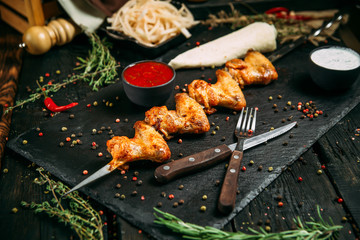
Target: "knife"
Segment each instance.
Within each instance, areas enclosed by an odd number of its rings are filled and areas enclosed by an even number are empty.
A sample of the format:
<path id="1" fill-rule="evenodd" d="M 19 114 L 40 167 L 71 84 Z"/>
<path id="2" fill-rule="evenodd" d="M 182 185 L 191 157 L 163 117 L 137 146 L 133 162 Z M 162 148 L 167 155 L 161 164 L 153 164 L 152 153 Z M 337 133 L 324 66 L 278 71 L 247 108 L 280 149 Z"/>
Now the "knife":
<path id="1" fill-rule="evenodd" d="M 175 161 L 169 162 L 160 166 L 155 169 L 154 175 L 156 180 L 161 183 L 165 183 L 184 175 L 197 171 L 202 170 L 224 160 L 231 155 L 234 150 L 236 146 L 236 142 L 227 146 L 224 144 L 214 147 L 198 153 L 185 157 Z M 243 149 L 244 151 L 267 141 L 283 134 L 287 132 L 293 128 L 298 122 L 293 122 L 284 126 L 268 132 L 249 138 L 244 141 L 244 145 Z"/>
<path id="2" fill-rule="evenodd" d="M 155 170 L 155 178 L 160 182 L 166 182 L 171 180 L 182 175 L 193 172 L 197 170 L 205 168 L 223 160 L 230 156 L 233 150 L 235 149 L 236 143 L 227 146 L 224 144 L 204 151 L 160 166 Z M 288 131 L 296 125 L 296 121 L 285 126 L 276 129 L 270 132 L 265 133 L 245 140 L 244 145 L 244 150 L 251 148 L 266 141 L 276 137 Z M 117 167 L 112 167 L 111 165 L 107 164 L 84 180 L 62 195 L 61 198 L 72 192 L 112 172 Z"/>
<path id="3" fill-rule="evenodd" d="M 267 57 L 269 61 L 274 62 L 304 43 L 311 37 L 315 37 L 319 35 L 322 31 L 331 27 L 335 22 L 340 21 L 342 20 L 343 16 L 343 14 L 339 12 L 335 14 L 333 18 L 329 21 L 328 22 L 324 22 L 322 26 L 319 28 L 312 31 L 309 35 L 301 37 L 293 42 L 289 44 L 284 46 Z"/>

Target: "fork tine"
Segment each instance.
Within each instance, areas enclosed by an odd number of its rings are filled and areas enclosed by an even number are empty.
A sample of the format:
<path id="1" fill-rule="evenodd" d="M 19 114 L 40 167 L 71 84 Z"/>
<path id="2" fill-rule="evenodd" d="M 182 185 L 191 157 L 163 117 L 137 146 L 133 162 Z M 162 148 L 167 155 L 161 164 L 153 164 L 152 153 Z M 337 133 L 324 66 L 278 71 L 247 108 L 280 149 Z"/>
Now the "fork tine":
<path id="1" fill-rule="evenodd" d="M 243 132 L 245 132 L 245 128 L 247 120 L 248 114 L 248 106 L 246 109 L 245 118 L 244 116 L 244 121 L 242 123 L 241 132 L 245 133 Z"/>
<path id="2" fill-rule="evenodd" d="M 254 113 L 252 121 L 252 126 L 251 127 L 252 133 L 255 133 L 256 121 L 257 112 L 258 108 L 256 106 Z"/>
<path id="3" fill-rule="evenodd" d="M 242 120 L 243 119 L 244 107 L 243 107 L 238 120 L 235 130 L 236 132 L 236 134 L 240 131 Z"/>
<path id="4" fill-rule="evenodd" d="M 250 129 L 250 126 L 252 122 L 253 118 L 252 112 L 253 114 L 253 107 L 252 109 L 251 107 L 250 112 L 248 119 L 244 121 L 247 121 L 247 125 L 245 130 L 247 133 Z"/>

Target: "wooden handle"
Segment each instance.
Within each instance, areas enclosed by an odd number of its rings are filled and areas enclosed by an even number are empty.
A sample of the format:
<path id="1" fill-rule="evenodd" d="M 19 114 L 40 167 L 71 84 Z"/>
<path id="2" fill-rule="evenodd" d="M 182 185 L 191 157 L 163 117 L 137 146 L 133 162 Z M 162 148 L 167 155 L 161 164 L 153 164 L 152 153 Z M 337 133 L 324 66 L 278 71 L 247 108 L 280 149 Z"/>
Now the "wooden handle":
<path id="1" fill-rule="evenodd" d="M 64 19 L 60 18 L 59 19 L 53 20 L 46 26 L 33 26 L 26 30 L 23 36 L 23 42 L 25 45 L 28 52 L 35 55 L 39 55 L 45 53 L 50 50 L 52 46 L 57 45 L 61 46 L 71 41 L 74 37 L 79 31 L 76 25 Z"/>
<path id="2" fill-rule="evenodd" d="M 218 203 L 218 209 L 221 213 L 226 214 L 228 214 L 233 211 L 233 210 L 235 206 L 236 195 L 238 183 L 238 179 L 240 168 L 241 162 L 243 157 L 243 153 L 244 152 L 235 150 L 232 155 L 227 170 L 222 187 Z"/>
<path id="3" fill-rule="evenodd" d="M 183 175 L 202 170 L 221 161 L 225 159 L 231 155 L 231 150 L 224 144 L 219 146 L 185 157 L 175 161 L 167 163 L 156 168 L 154 175 L 157 181 L 163 183 L 168 182 Z"/>

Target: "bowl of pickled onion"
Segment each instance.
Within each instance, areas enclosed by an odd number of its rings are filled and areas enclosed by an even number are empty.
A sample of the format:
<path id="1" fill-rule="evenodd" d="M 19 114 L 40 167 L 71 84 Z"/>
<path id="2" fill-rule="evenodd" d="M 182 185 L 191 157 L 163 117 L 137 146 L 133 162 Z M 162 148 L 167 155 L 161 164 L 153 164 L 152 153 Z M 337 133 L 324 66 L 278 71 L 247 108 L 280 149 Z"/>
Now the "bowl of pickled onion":
<path id="1" fill-rule="evenodd" d="M 143 60 L 131 64 L 126 67 L 123 71 L 121 76 L 124 89 L 126 96 L 134 103 L 141 106 L 147 107 L 161 105 L 165 103 L 172 93 L 174 88 L 175 71 L 172 67 L 165 63 L 157 61 L 149 60 Z"/>

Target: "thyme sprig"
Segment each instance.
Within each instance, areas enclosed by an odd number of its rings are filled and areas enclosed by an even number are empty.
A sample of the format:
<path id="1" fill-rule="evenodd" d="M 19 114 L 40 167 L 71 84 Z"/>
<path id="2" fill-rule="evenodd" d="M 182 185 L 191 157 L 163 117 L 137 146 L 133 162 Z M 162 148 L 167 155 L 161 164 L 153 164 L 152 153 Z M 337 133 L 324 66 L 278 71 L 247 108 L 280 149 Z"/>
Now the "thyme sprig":
<path id="1" fill-rule="evenodd" d="M 216 14 L 210 14 L 208 18 L 201 23 L 207 25 L 214 27 L 225 24 L 229 24 L 233 30 L 246 26 L 257 21 L 266 22 L 274 25 L 277 31 L 277 38 L 281 44 L 290 41 L 295 40 L 300 37 L 308 35 L 313 29 L 312 25 L 303 20 L 277 18 L 274 14 L 269 14 L 257 13 L 252 9 L 253 15 L 244 15 L 231 4 L 230 3 L 231 12 L 227 12 L 223 10 L 220 11 Z M 318 37 L 320 38 L 316 38 L 317 41 L 322 41 L 325 39 Z M 324 18 L 329 17 L 325 16 Z"/>
<path id="2" fill-rule="evenodd" d="M 76 191 L 71 193 L 62 198 L 59 197 L 71 189 L 59 181 L 55 181 L 49 178 L 49 176 L 45 173 L 43 168 L 38 168 L 37 171 L 42 175 L 33 182 L 40 185 L 48 184 L 46 186 L 46 190 L 52 193 L 53 197 L 49 204 L 48 200 L 41 203 L 32 202 L 28 203 L 22 200 L 21 205 L 35 209 L 35 213 L 45 212 L 51 217 L 57 217 L 59 221 L 64 223 L 65 225 L 69 224 L 72 229 L 76 232 L 80 239 L 89 239 L 98 240 L 104 239 L 102 228 L 103 226 L 100 216 L 97 211 L 94 210 L 88 201 L 84 200 Z"/>
<path id="3" fill-rule="evenodd" d="M 88 82 L 94 91 L 98 91 L 101 86 L 109 84 L 114 83 L 114 80 L 117 75 L 116 67 L 118 67 L 116 61 L 111 54 L 109 50 L 110 45 L 105 38 L 102 40 L 94 33 L 87 33 L 90 38 L 90 42 L 92 46 L 92 48 L 87 58 L 85 59 L 78 57 L 80 64 L 75 70 L 84 69 L 83 76 L 84 81 Z M 91 72 L 99 74 L 95 74 L 87 75 Z M 107 71 L 103 71 L 103 69 L 107 69 Z"/>
<path id="4" fill-rule="evenodd" d="M 330 218 L 329 223 L 325 222 L 321 215 L 319 206 L 317 206 L 317 213 L 319 218 L 318 222 L 313 218 L 308 222 L 303 223 L 299 217 L 295 218 L 294 221 L 297 226 L 297 229 L 273 233 L 267 232 L 262 228 L 258 231 L 249 227 L 250 234 L 241 232 L 228 232 L 208 226 L 203 227 L 195 224 L 185 222 L 173 215 L 162 211 L 154 207 L 155 212 L 155 223 L 162 225 L 170 229 L 174 232 L 181 234 L 184 239 L 204 239 L 208 240 L 217 239 L 235 239 L 239 240 L 243 239 L 252 240 L 261 239 L 265 240 L 282 239 L 313 239 L 311 240 L 320 239 L 335 239 L 342 226 L 334 224 Z M 160 217 L 157 213 L 161 214 Z"/>
<path id="5" fill-rule="evenodd" d="M 51 93 L 55 93 L 65 86 L 82 80 L 89 83 L 93 91 L 98 91 L 100 87 L 110 84 L 114 83 L 118 75 L 117 70 L 120 66 L 111 54 L 109 49 L 110 45 L 105 39 L 101 40 L 97 34 L 93 33 L 88 34 L 92 48 L 87 58 L 85 59 L 78 57 L 80 64 L 73 70 L 85 69 L 82 73 L 73 75 L 57 83 L 47 83 L 36 89 L 34 93 L 30 94 L 28 98 L 24 100 L 16 101 L 15 105 L 7 108 L 3 113 L 6 114 L 13 109 L 18 107 L 22 107 L 26 104 L 30 102 L 34 102 L 39 99 L 43 96 L 43 91 L 48 97 Z"/>

